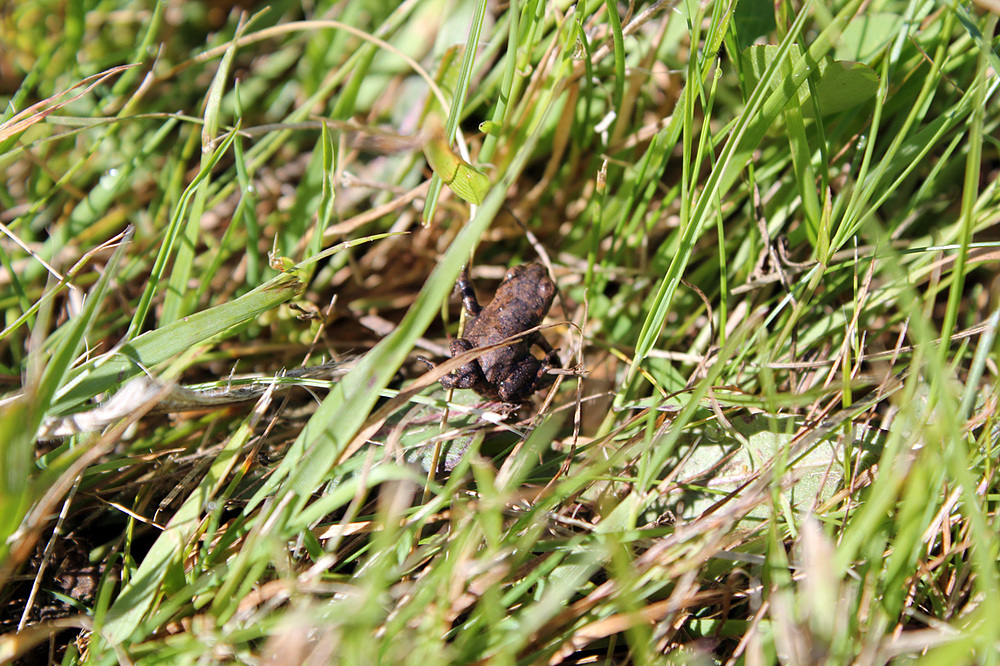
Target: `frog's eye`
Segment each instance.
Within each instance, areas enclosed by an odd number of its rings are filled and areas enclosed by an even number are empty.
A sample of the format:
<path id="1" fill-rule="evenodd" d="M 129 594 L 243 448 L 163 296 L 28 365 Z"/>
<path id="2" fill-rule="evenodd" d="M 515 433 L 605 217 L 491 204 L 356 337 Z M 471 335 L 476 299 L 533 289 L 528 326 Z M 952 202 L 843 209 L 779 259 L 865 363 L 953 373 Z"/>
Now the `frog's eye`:
<path id="1" fill-rule="evenodd" d="M 510 267 L 505 276 L 504 281 L 508 281 L 513 279 L 520 271 L 520 266 Z"/>

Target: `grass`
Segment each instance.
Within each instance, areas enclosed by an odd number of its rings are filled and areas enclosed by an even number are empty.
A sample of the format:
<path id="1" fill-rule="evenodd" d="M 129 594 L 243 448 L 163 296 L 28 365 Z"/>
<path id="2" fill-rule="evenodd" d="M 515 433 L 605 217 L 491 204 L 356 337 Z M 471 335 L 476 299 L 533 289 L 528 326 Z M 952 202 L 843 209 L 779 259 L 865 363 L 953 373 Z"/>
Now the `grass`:
<path id="1" fill-rule="evenodd" d="M 998 663 L 1000 651 L 997 483 L 998 172 L 997 17 L 975 6 L 900 2 L 568 3 L 277 3 L 242 13 L 224 3 L 60 3 L 32 0 L 2 10 L 0 208 L 0 373 L 7 395 L 0 405 L 0 660 L 45 663 L 653 663 Z M 448 340 L 462 327 L 452 286 L 466 261 L 485 301 L 510 265 L 536 260 L 550 266 L 560 291 L 542 334 L 559 349 L 565 372 L 507 419 L 470 391 L 446 392 L 435 380 L 464 361 L 445 361 Z M 156 409 L 174 383 L 228 389 L 232 375 L 268 378 L 335 358 L 344 362 L 333 378 L 281 378 L 255 402 L 167 415 Z M 112 395 L 127 406 L 96 431 L 45 439 L 43 429 Z M 128 380 L 146 373 L 163 382 L 138 398 Z M 418 354 L 441 362 L 426 373 Z"/>

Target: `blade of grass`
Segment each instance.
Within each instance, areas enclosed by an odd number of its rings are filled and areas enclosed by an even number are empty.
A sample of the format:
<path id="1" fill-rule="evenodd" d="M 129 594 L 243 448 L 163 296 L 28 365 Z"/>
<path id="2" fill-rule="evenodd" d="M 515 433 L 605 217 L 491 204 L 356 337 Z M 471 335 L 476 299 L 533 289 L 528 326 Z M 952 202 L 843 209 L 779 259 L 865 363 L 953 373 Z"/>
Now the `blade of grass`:
<path id="1" fill-rule="evenodd" d="M 66 389 L 58 398 L 54 408 L 57 413 L 63 413 L 147 369 L 153 367 L 190 347 L 219 336 L 234 333 L 235 328 L 252 320 L 262 313 L 296 296 L 302 290 L 302 283 L 296 274 L 282 273 L 254 290 L 234 300 L 187 317 L 134 338 L 112 351 L 84 364 L 71 373 Z"/>
<path id="2" fill-rule="evenodd" d="M 983 130 L 985 106 L 987 53 L 991 52 L 992 47 L 986 39 L 980 39 L 980 48 L 979 79 L 982 83 L 976 86 L 972 102 L 969 136 L 966 146 L 966 160 L 960 216 L 959 249 L 952 274 L 953 278 L 949 289 L 948 300 L 940 337 L 945 340 L 951 337 L 965 298 L 964 290 L 969 246 L 973 235 L 974 213 L 978 197 L 983 147 Z M 992 34 L 997 22 L 997 15 L 992 15 L 987 23 L 987 34 Z M 945 362 L 949 349 L 949 345 L 943 344 L 939 347 L 940 361 Z"/>
<path id="3" fill-rule="evenodd" d="M 210 150 L 215 141 L 220 122 L 220 108 L 229 74 L 239 41 L 246 28 L 242 15 L 233 38 L 221 60 L 208 92 L 205 104 L 204 121 L 201 134 L 202 158 L 198 181 L 184 227 L 179 233 L 180 242 L 167 281 L 160 318 L 160 325 L 174 322 L 189 312 L 193 306 L 193 292 L 188 289 L 201 228 L 201 224 L 212 181 L 212 169 L 223 153 Z M 240 128 L 241 123 L 238 119 L 234 130 L 223 137 L 220 143 L 228 149 Z"/>
<path id="4" fill-rule="evenodd" d="M 201 183 L 210 178 L 212 170 L 226 153 L 238 134 L 238 127 L 227 134 L 210 156 L 203 162 L 198 174 L 186 188 L 176 206 L 153 266 L 149 280 L 137 306 L 125 339 L 134 338 L 142 328 L 150 310 L 153 298 L 159 289 L 177 240 L 183 231 L 182 226 L 190 203 L 200 190 Z M 172 285 L 171 289 L 184 289 L 186 285 Z M 175 323 L 176 319 L 171 316 L 164 323 Z"/>

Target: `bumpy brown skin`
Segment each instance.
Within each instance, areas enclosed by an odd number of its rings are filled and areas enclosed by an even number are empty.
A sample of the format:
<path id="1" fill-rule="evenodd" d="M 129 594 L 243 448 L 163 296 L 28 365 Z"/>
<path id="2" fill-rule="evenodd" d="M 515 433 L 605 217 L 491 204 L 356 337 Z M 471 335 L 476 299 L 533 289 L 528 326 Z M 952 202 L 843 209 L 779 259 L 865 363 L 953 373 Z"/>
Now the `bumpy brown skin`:
<path id="1" fill-rule="evenodd" d="M 552 304 L 556 288 L 545 267 L 538 263 L 530 263 L 510 268 L 492 301 L 484 307 L 479 304 L 466 266 L 457 284 L 468 316 L 463 337 L 451 341 L 452 357 L 475 348 L 495 344 L 539 325 L 547 314 Z M 524 402 L 536 391 L 552 381 L 545 376 L 549 368 L 558 365 L 558 358 L 550 344 L 536 331 L 494 351 L 490 351 L 442 378 L 440 383 L 447 388 L 472 389 L 485 398 L 510 403 Z M 548 354 L 541 362 L 531 354 L 531 347 L 536 344 Z"/>

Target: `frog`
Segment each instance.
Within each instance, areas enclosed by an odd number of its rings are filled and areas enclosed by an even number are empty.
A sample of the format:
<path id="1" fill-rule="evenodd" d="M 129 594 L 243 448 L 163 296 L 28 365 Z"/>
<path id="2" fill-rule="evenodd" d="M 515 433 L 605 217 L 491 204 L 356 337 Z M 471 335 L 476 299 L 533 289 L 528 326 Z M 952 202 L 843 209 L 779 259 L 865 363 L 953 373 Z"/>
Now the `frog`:
<path id="1" fill-rule="evenodd" d="M 450 341 L 450 350 L 452 357 L 476 348 L 497 344 L 540 325 L 551 307 L 557 288 L 545 267 L 536 261 L 509 268 L 492 301 L 486 306 L 480 305 L 466 264 L 456 284 L 467 316 L 463 336 Z M 486 399 L 511 404 L 525 403 L 538 390 L 550 384 L 553 378 L 547 373 L 551 367 L 559 367 L 557 352 L 537 330 L 512 341 L 500 348 L 487 352 L 438 380 L 444 387 L 454 389 L 470 389 Z M 541 360 L 535 357 L 531 350 L 535 344 L 547 355 Z M 435 364 L 420 358 L 430 369 Z"/>

